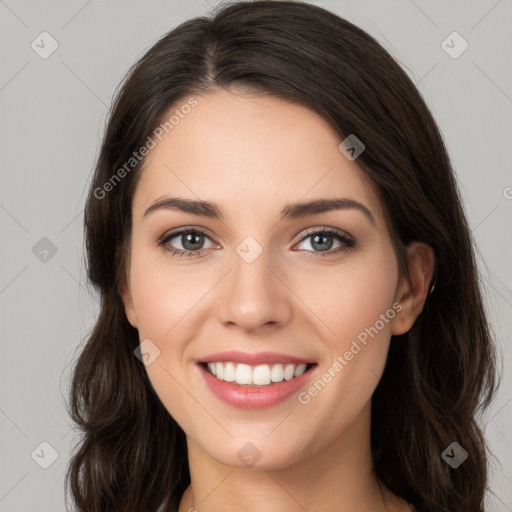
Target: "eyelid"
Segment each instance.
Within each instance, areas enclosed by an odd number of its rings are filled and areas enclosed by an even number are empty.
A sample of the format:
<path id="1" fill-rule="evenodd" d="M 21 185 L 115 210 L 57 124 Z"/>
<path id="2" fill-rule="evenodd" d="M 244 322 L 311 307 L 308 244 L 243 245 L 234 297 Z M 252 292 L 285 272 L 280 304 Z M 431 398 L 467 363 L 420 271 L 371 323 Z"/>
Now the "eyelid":
<path id="1" fill-rule="evenodd" d="M 192 226 L 185 226 L 173 229 L 168 231 L 158 238 L 158 244 L 161 245 L 165 242 L 166 243 L 170 240 L 179 236 L 187 232 L 195 232 L 199 233 L 203 235 L 216 245 L 215 237 L 211 235 L 209 230 L 207 228 Z M 196 252 L 203 251 L 202 250 Z"/>
<path id="2" fill-rule="evenodd" d="M 295 245 L 303 241 L 311 235 L 316 234 L 320 232 L 324 233 L 338 234 L 355 243 L 355 238 L 347 232 L 341 229 L 323 225 L 311 228 L 309 228 L 305 231 L 301 233 L 300 238 L 293 244 Z M 189 226 L 184 226 L 170 230 L 159 237 L 159 243 L 163 240 L 169 240 L 178 236 L 188 231 L 196 231 L 202 234 L 213 242 L 214 242 L 215 237 L 210 234 L 210 230 L 206 228 L 191 225 Z"/>
<path id="3" fill-rule="evenodd" d="M 300 242 L 309 236 L 320 232 L 323 233 L 337 234 L 340 235 L 348 240 L 355 242 L 355 238 L 347 232 L 341 229 L 328 226 L 319 226 L 321 227 L 316 227 L 308 229 L 307 231 L 303 232 L 299 241 Z"/>

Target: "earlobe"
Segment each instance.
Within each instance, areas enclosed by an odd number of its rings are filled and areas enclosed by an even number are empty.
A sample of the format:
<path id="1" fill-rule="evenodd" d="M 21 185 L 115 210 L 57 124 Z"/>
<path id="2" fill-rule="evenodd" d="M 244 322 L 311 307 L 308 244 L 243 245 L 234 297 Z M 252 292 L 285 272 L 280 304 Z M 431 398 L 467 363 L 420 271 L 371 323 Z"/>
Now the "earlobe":
<path id="1" fill-rule="evenodd" d="M 423 309 L 433 275 L 435 263 L 435 257 L 433 249 L 423 242 L 413 242 L 407 247 L 408 267 L 411 280 L 410 283 L 406 276 L 402 276 L 398 288 L 396 300 L 401 303 L 402 308 L 392 321 L 391 329 L 392 335 L 399 335 L 408 332 L 411 328 Z"/>
<path id="2" fill-rule="evenodd" d="M 126 279 L 121 286 L 119 291 L 124 307 L 127 318 L 130 324 L 135 328 L 137 328 L 136 314 L 131 296 L 131 293 Z"/>

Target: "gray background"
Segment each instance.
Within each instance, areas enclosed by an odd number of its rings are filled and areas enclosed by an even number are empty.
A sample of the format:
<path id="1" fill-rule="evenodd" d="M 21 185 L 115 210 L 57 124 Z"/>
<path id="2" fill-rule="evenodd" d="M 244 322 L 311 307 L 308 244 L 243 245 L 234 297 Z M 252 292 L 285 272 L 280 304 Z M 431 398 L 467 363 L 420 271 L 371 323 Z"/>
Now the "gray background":
<path id="1" fill-rule="evenodd" d="M 0 102 L 2 114 L 0 118 L 0 219 L 2 234 L 0 274 L 0 310 L 2 330 L 0 368 L 0 511 L 64 511 L 63 477 L 75 434 L 63 405 L 72 361 L 79 343 L 92 325 L 98 308 L 97 299 L 88 289 L 83 266 L 82 216 L 85 195 L 113 92 L 128 67 L 163 34 L 186 19 L 209 12 L 215 0 L 205 1 L 35 1 L 0 0 Z M 512 306 L 511 229 L 512 187 L 511 160 L 512 114 L 512 2 L 508 0 L 457 1 L 395 0 L 347 1 L 314 1 L 346 18 L 375 36 L 400 62 L 426 100 L 440 126 L 454 164 L 472 231 L 479 246 L 487 304 L 500 346 L 504 368 L 502 386 L 491 409 L 482 422 L 494 454 L 488 511 L 512 510 L 512 397 L 510 371 L 512 360 L 510 341 Z M 441 44 L 455 30 L 470 44 L 462 55 L 452 58 Z M 45 60 L 30 47 L 33 41 L 48 49 L 50 40 L 37 37 L 47 30 L 60 46 Z M 59 456 L 46 470 L 39 466 L 52 462 L 52 449 L 40 443 L 47 441 Z M 461 40 L 447 41 L 454 51 L 461 47 Z M 49 245 L 46 236 L 58 251 L 53 255 Z"/>

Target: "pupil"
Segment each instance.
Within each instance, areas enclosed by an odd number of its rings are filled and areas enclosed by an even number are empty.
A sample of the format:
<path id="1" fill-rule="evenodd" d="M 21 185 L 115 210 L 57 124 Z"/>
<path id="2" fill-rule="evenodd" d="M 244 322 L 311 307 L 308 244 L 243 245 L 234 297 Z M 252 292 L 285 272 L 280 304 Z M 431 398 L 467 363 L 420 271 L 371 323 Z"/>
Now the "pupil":
<path id="1" fill-rule="evenodd" d="M 196 234 L 191 233 L 184 235 L 185 237 L 185 242 L 183 245 L 185 249 L 189 250 L 193 250 L 198 249 L 197 245 L 201 246 L 201 239 L 202 235 L 200 234 Z M 195 244 L 194 244 L 193 240 L 195 236 L 196 240 Z M 192 244 L 192 247 L 191 247 L 187 245 Z M 197 239 L 198 239 L 200 240 L 198 242 Z"/>
<path id="2" fill-rule="evenodd" d="M 313 241 L 312 244 L 314 248 L 318 248 L 314 245 L 317 244 L 317 239 L 322 239 L 324 244 L 326 239 L 331 239 L 331 243 L 327 245 L 329 246 L 328 247 L 324 247 L 322 248 L 321 246 L 317 249 L 322 250 L 329 250 L 332 246 L 332 237 L 330 236 L 320 235 L 316 235 L 313 237 Z"/>

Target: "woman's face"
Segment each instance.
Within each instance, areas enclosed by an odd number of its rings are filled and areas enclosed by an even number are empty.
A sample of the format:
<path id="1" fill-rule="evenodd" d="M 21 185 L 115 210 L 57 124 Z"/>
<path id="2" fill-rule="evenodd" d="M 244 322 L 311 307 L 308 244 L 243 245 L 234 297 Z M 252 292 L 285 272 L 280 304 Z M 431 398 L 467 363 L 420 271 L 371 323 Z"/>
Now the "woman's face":
<path id="1" fill-rule="evenodd" d="M 405 332 L 409 327 L 399 313 L 403 288 L 381 205 L 362 169 L 339 149 L 341 141 L 318 115 L 303 107 L 274 98 L 256 98 L 222 91 L 195 97 L 196 106 L 179 110 L 178 119 L 149 152 L 133 201 L 133 223 L 127 288 L 122 292 L 128 318 L 139 331 L 148 376 L 161 401 L 190 439 L 207 454 L 223 464 L 242 467 L 258 459 L 258 467 L 279 468 L 337 445 L 343 451 L 368 434 L 370 399 L 384 368 L 391 334 Z M 339 208 L 299 207 L 302 203 L 340 199 Z M 217 207 L 180 208 L 169 199 L 212 203 Z M 215 363 L 211 367 L 217 376 L 207 373 L 205 361 Z M 184 228 L 190 229 L 189 234 L 172 234 Z"/>

